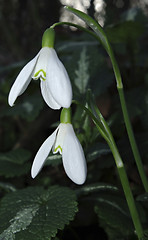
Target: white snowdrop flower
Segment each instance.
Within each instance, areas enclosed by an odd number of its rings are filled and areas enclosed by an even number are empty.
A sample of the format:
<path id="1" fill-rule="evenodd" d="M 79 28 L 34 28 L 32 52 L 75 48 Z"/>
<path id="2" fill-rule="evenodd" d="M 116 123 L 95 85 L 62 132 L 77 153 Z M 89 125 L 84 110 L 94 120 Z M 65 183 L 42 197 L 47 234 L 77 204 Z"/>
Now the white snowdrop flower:
<path id="1" fill-rule="evenodd" d="M 35 178 L 39 172 L 42 168 L 51 150 L 51 148 L 54 154 L 58 152 L 62 155 L 63 164 L 65 171 L 68 176 L 74 183 L 78 184 L 82 184 L 84 183 L 86 179 L 87 169 L 86 162 L 83 150 L 81 145 L 77 137 L 76 136 L 71 123 L 70 116 L 70 108 L 67 109 L 63 108 L 61 114 L 61 122 L 57 128 L 45 141 L 41 146 L 36 155 L 32 166 L 31 173 L 32 178 Z"/>
<path id="2" fill-rule="evenodd" d="M 16 79 L 9 93 L 8 102 L 10 106 L 13 106 L 18 96 L 24 92 L 28 86 L 32 78 L 35 80 L 40 79 L 41 81 L 41 92 L 44 99 L 48 106 L 54 109 L 60 109 L 61 107 L 68 108 L 70 107 L 72 99 L 72 89 L 69 77 L 66 70 L 64 66 L 57 56 L 56 52 L 53 48 L 54 42 L 54 31 L 51 27 L 44 32 L 42 40 L 42 48 L 36 56 L 28 63 L 24 67 L 19 74 Z"/>

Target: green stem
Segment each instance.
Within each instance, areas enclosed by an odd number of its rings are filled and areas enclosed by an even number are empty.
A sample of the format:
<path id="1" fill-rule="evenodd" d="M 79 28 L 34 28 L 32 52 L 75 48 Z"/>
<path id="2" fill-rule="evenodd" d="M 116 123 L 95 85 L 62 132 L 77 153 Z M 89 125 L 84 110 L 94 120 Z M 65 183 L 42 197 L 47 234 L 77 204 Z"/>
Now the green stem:
<path id="1" fill-rule="evenodd" d="M 72 101 L 72 102 L 78 105 L 87 112 L 87 113 L 95 123 L 97 128 L 102 136 L 107 142 L 110 141 L 108 135 L 107 135 L 105 130 L 104 132 L 104 127 L 103 127 L 98 120 L 92 113 L 89 109 L 82 104 L 75 100 Z"/>
<path id="2" fill-rule="evenodd" d="M 140 220 L 133 195 L 131 191 L 129 181 L 126 173 L 125 168 L 120 155 L 117 148 L 115 143 L 113 142 L 112 144 L 108 143 L 112 151 L 114 157 L 118 172 L 123 189 L 126 199 L 129 209 L 133 222 L 136 232 L 137 235 L 139 240 L 143 237 L 143 229 Z"/>
<path id="3" fill-rule="evenodd" d="M 133 131 L 129 116 L 125 99 L 124 94 L 123 85 L 121 76 L 119 68 L 115 58 L 112 50 L 109 44 L 107 45 L 109 46 L 108 49 L 109 49 L 108 53 L 110 57 L 112 63 L 115 76 L 117 84 L 117 87 L 119 95 L 121 106 L 125 123 L 130 143 L 135 160 L 142 182 L 146 192 L 148 192 L 148 182 L 147 177 L 145 173 L 141 158 L 138 148 Z"/>
<path id="4" fill-rule="evenodd" d="M 85 28 L 76 24 L 68 22 L 56 22 L 58 23 L 54 23 L 50 28 L 54 28 L 61 25 L 66 25 L 71 26 L 86 32 L 88 33 L 98 40 L 99 40 L 96 34 L 88 29 Z"/>
<path id="5" fill-rule="evenodd" d="M 117 61 L 116 60 L 110 44 L 106 35 L 102 27 L 92 18 L 86 14 L 76 9 L 72 8 L 68 6 L 65 6 L 65 9 L 71 12 L 80 18 L 87 23 L 90 28 L 95 32 L 99 42 L 103 45 L 109 56 L 112 64 L 116 80 L 117 86 L 119 93 L 121 104 L 122 109 L 125 123 L 128 135 L 133 153 L 137 166 L 140 176 L 146 192 L 148 192 L 148 185 L 147 178 L 142 165 L 142 162 L 138 149 L 134 136 L 128 113 L 124 96 L 123 91 L 123 85 L 121 76 Z"/>
<path id="6" fill-rule="evenodd" d="M 126 119 L 126 127 L 128 131 L 127 131 L 129 135 L 129 139 L 131 144 L 131 146 L 135 159 L 139 173 L 143 183 L 144 187 L 147 193 L 148 191 L 148 185 L 147 178 L 145 174 L 144 168 L 141 160 L 137 145 L 135 139 L 132 129 L 131 123 L 129 119 L 129 115 L 128 114 L 125 100 L 124 95 L 123 89 L 122 88 L 118 88 L 118 90 L 120 98 L 122 109 L 123 109 L 124 119 Z M 99 117 L 104 127 L 105 130 L 106 128 L 106 134 L 107 132 L 110 136 L 111 140 L 113 140 L 113 138 L 110 129 L 107 124 L 99 110 L 95 104 L 94 105 L 95 110 Z M 92 105 L 91 107 L 93 107 Z"/>
<path id="7" fill-rule="evenodd" d="M 119 95 L 122 108 L 124 117 L 127 130 L 128 135 L 130 142 L 133 153 L 136 163 L 140 176 L 144 186 L 146 192 L 148 192 L 148 181 L 146 176 L 145 173 L 144 169 L 139 152 L 136 142 L 133 132 L 132 128 L 127 109 L 124 95 L 123 88 L 118 88 Z"/>
<path id="8" fill-rule="evenodd" d="M 107 124 L 100 112 L 94 105 L 96 113 L 97 113 L 101 121 L 102 125 L 100 128 L 100 123 L 99 121 L 90 110 L 78 102 L 76 101 L 72 101 L 77 104 L 84 109 L 93 120 L 97 128 L 102 136 L 107 142 L 111 150 L 114 157 L 118 172 L 123 189 L 125 196 L 133 222 L 139 240 L 143 237 L 143 230 L 137 210 L 135 203 L 135 201 L 132 193 L 130 187 L 126 172 L 124 166 L 123 162 L 120 155 L 117 147 L 111 132 L 110 129 Z M 104 131 L 103 132 L 102 127 L 104 127 Z M 101 128 L 101 132 L 100 130 Z"/>

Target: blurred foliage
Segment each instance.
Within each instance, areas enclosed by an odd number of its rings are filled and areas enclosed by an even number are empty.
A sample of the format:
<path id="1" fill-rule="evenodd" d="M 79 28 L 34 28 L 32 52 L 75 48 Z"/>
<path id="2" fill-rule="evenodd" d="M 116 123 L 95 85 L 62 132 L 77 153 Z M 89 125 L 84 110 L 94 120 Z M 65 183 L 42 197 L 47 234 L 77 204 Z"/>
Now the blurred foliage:
<path id="1" fill-rule="evenodd" d="M 0 206 L 0 240 L 15 240 L 70 239 L 132 240 L 136 239 L 133 226 L 115 167 L 114 160 L 108 147 L 84 111 L 78 106 L 72 105 L 73 115 L 72 121 L 77 135 L 84 149 L 88 167 L 88 173 L 87 180 L 84 186 L 77 186 L 69 180 L 63 169 L 61 156 L 50 154 L 44 167 L 36 179 L 31 179 L 30 170 L 35 154 L 42 143 L 51 133 L 55 127 L 54 123 L 58 121 L 60 112 L 49 109 L 42 99 L 39 86 L 39 81 L 32 81 L 23 95 L 18 98 L 13 108 L 8 106 L 7 99 L 10 88 L 21 69 L 40 49 L 42 35 L 45 29 L 55 22 L 59 21 L 61 6 L 60 1 L 38 1 L 0 0 L 0 28 L 1 32 L 0 57 L 0 162 L 0 195 L 1 199 Z M 130 148 L 124 124 L 113 72 L 109 58 L 102 47 L 97 41 L 87 34 L 79 31 L 73 31 L 66 27 L 60 26 L 56 28 L 56 42 L 55 47 L 60 58 L 66 67 L 72 83 L 74 99 L 86 103 L 87 88 L 91 88 L 95 96 L 98 107 L 110 126 L 121 154 L 125 163 L 132 190 L 134 194 L 144 229 L 148 230 L 148 196 L 144 192 L 133 158 Z M 140 8 L 132 8 L 129 0 L 124 3 L 122 8 L 117 7 L 117 1 L 107 0 L 105 10 L 105 22 L 104 29 L 111 43 L 117 59 L 123 78 L 126 99 L 133 127 L 146 172 L 148 174 L 148 83 L 148 21 L 147 17 Z M 94 1 L 91 1 L 89 12 L 93 15 L 95 10 L 91 8 Z M 146 230 L 144 239 L 148 239 Z"/>

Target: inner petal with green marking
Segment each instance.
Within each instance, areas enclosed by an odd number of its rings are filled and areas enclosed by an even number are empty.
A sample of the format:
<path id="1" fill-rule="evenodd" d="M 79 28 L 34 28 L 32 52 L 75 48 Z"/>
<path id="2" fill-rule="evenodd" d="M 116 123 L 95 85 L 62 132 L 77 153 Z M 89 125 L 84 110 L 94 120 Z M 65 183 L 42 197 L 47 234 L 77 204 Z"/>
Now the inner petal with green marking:
<path id="1" fill-rule="evenodd" d="M 62 150 L 65 137 L 67 130 L 66 124 L 67 126 L 67 124 L 62 123 L 59 125 L 59 129 L 56 137 L 55 143 L 54 143 L 52 151 L 53 151 L 53 154 L 56 154 L 58 151 L 61 155 L 62 154 Z"/>
<path id="2" fill-rule="evenodd" d="M 46 72 L 42 69 L 39 70 L 39 71 L 34 74 L 33 78 L 37 80 L 38 79 L 40 78 L 41 79 L 45 81 L 46 79 Z"/>
<path id="3" fill-rule="evenodd" d="M 41 80 L 45 81 L 46 79 L 46 73 L 48 61 L 50 57 L 50 49 L 47 47 L 45 47 L 41 49 L 37 62 L 32 75 L 32 78 L 36 80 L 40 78 L 40 80 Z"/>
<path id="4" fill-rule="evenodd" d="M 58 153 L 62 154 L 62 147 L 59 145 L 58 147 L 54 148 L 53 153 L 55 153 L 60 152 Z"/>

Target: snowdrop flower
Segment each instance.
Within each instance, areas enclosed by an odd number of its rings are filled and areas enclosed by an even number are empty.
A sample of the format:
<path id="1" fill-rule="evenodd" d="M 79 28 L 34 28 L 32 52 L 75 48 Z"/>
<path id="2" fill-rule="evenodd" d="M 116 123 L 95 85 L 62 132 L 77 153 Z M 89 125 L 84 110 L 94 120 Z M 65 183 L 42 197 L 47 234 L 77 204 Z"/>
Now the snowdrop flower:
<path id="1" fill-rule="evenodd" d="M 78 184 L 82 184 L 85 182 L 87 170 L 85 156 L 81 145 L 74 132 L 72 124 L 70 119 L 71 115 L 70 108 L 67 109 L 63 108 L 61 114 L 60 120 L 61 122 L 57 128 L 45 141 L 41 146 L 36 155 L 32 166 L 31 172 L 32 178 L 35 178 L 39 172 L 42 168 L 51 150 L 51 148 L 54 154 L 58 152 L 62 155 L 63 164 L 65 171 L 68 176 L 74 183 Z"/>
<path id="2" fill-rule="evenodd" d="M 19 74 L 14 83 L 9 93 L 8 102 L 10 106 L 13 106 L 16 99 L 20 95 L 25 91 L 29 84 L 32 78 L 35 80 L 40 79 L 41 88 L 41 92 L 44 99 L 48 106 L 54 109 L 60 109 L 61 107 L 68 108 L 70 107 L 72 99 L 72 89 L 70 81 L 66 70 L 62 63 L 57 56 L 56 52 L 53 48 L 54 42 L 54 31 L 51 27 L 44 32 L 42 40 L 42 48 L 36 56 L 26 65 L 24 67 Z"/>

